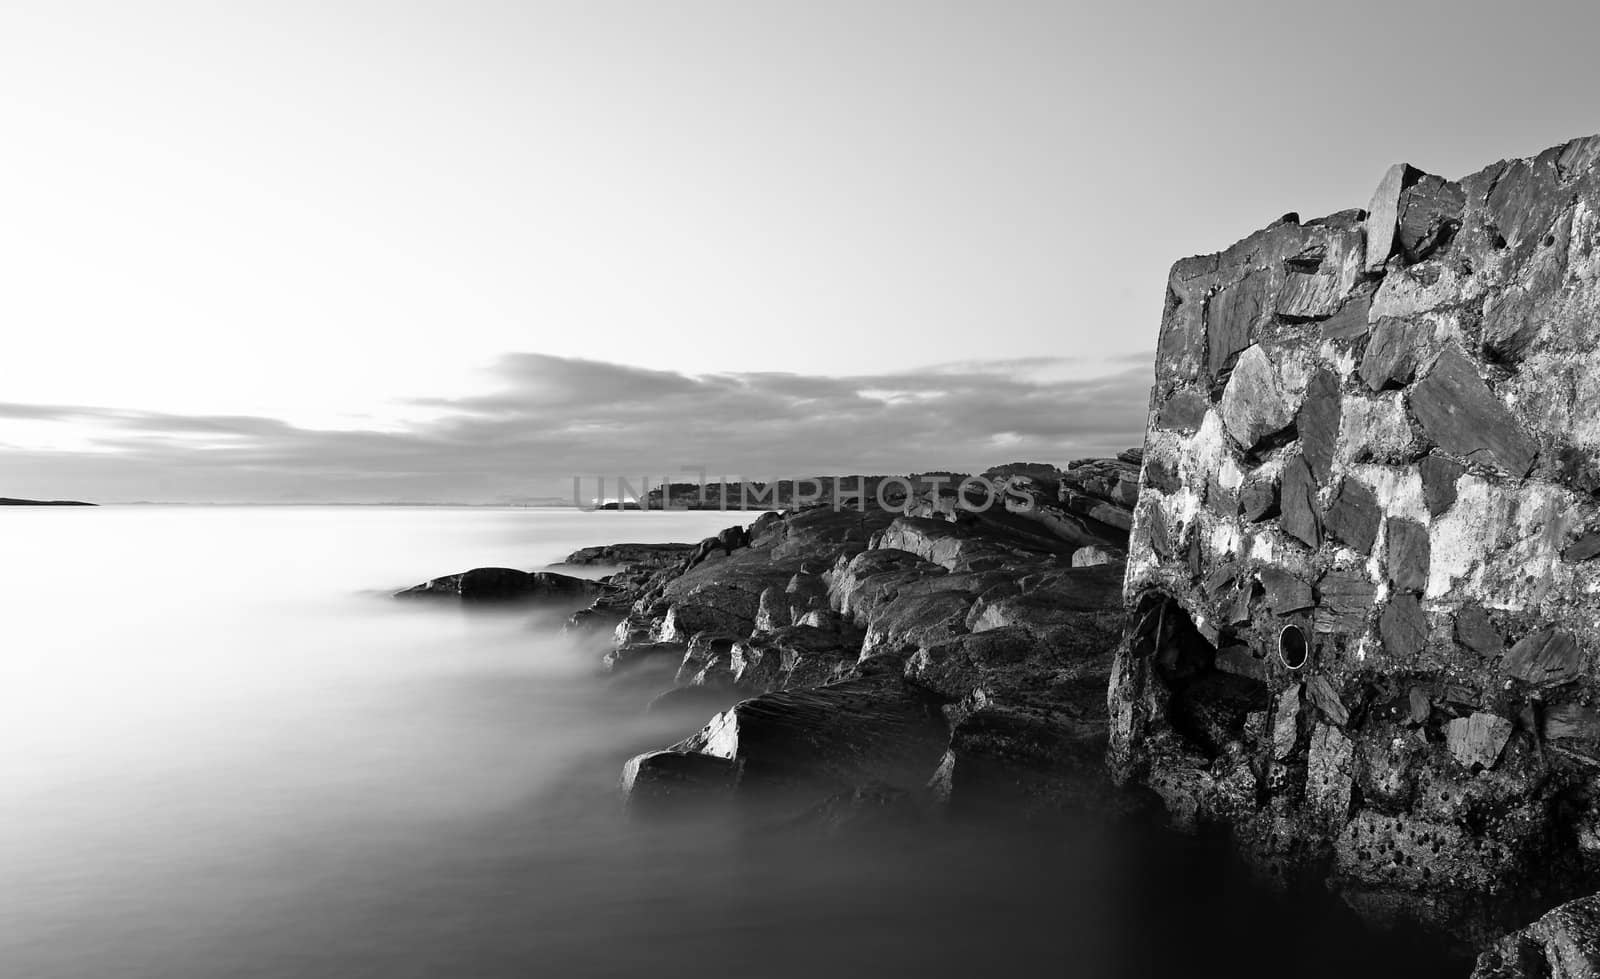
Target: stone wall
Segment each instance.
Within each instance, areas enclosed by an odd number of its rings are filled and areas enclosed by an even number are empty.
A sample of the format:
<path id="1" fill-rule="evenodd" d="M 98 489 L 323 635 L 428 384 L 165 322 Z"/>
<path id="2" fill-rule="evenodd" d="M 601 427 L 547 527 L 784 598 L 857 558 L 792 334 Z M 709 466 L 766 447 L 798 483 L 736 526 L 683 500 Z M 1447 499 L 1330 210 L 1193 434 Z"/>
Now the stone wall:
<path id="1" fill-rule="evenodd" d="M 1223 825 L 1268 874 L 1325 877 L 1358 908 L 1411 917 L 1466 937 L 1481 937 L 1567 896 L 1600 856 L 1590 785 L 1600 770 L 1600 720 L 1595 679 L 1600 586 L 1600 222 L 1600 137 L 1589 137 L 1451 181 L 1399 164 L 1385 175 L 1368 207 L 1303 222 L 1291 214 L 1222 252 L 1178 261 L 1170 275 L 1124 593 L 1135 614 L 1112 680 L 1112 770 L 1155 788 L 1179 823 Z"/>

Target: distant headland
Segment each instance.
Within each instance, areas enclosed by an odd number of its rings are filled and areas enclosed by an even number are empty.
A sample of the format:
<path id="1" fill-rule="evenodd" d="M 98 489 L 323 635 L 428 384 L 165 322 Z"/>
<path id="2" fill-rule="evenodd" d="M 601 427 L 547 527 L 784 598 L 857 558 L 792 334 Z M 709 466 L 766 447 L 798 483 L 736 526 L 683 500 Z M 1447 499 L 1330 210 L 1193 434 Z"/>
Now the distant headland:
<path id="1" fill-rule="evenodd" d="M 43 501 L 9 498 L 0 498 L 0 506 L 94 506 L 98 504 L 76 501 L 67 501 L 61 500 Z"/>

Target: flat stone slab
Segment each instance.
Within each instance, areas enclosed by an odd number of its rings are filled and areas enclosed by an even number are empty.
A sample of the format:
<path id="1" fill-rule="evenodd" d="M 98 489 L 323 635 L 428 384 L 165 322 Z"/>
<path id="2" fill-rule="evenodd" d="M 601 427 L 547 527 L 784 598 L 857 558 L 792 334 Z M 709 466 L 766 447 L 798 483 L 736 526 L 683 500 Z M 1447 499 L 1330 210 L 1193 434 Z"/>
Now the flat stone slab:
<path id="1" fill-rule="evenodd" d="M 1459 348 L 1451 345 L 1440 355 L 1426 375 L 1411 389 L 1410 400 L 1412 410 L 1427 435 L 1446 452 L 1468 460 L 1497 466 L 1520 478 L 1532 468 L 1538 448 L 1505 406 L 1490 390 Z"/>

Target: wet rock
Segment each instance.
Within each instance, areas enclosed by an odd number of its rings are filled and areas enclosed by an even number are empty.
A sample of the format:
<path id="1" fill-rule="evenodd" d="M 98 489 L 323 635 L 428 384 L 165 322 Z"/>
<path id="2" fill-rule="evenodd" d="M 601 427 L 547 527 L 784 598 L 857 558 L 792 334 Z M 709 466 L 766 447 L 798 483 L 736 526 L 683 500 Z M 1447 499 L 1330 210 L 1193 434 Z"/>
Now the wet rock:
<path id="1" fill-rule="evenodd" d="M 1299 405 L 1297 401 L 1281 382 L 1276 368 L 1267 354 L 1258 344 L 1243 351 L 1229 379 L 1220 404 L 1221 415 L 1228 432 L 1247 450 L 1254 448 L 1267 438 L 1292 425 Z"/>
<path id="2" fill-rule="evenodd" d="M 1488 388 L 1460 349 L 1452 345 L 1446 348 L 1423 378 L 1412 389 L 1410 399 L 1412 410 L 1428 437 L 1447 452 L 1472 461 L 1498 466 L 1515 476 L 1523 476 L 1531 469 L 1538 449 L 1506 408 Z"/>
<path id="3" fill-rule="evenodd" d="M 1412 520 L 1392 518 L 1386 522 L 1386 562 L 1389 579 L 1394 588 L 1400 591 L 1422 592 L 1427 584 L 1430 562 L 1430 540 L 1426 528 Z"/>
<path id="4" fill-rule="evenodd" d="M 1578 898 L 1558 906 L 1526 927 L 1501 938 L 1478 957 L 1471 979 L 1595 979 L 1600 976 L 1600 895 Z"/>
<path id="5" fill-rule="evenodd" d="M 1536 686 L 1554 686 L 1576 678 L 1580 662 L 1580 650 L 1575 636 L 1565 628 L 1550 626 L 1526 636 L 1512 647 L 1501 667 L 1504 674 Z"/>
<path id="6" fill-rule="evenodd" d="M 1431 454 L 1423 459 L 1419 467 L 1425 502 L 1431 516 L 1438 517 L 1450 509 L 1457 499 L 1457 481 L 1465 472 L 1465 468 L 1442 455 Z"/>
<path id="7" fill-rule="evenodd" d="M 1302 456 L 1294 456 L 1285 463 L 1282 480 L 1280 525 L 1285 532 L 1310 547 L 1317 548 L 1322 536 L 1322 519 L 1316 502 L 1317 484 L 1311 470 Z"/>
<path id="8" fill-rule="evenodd" d="M 739 767 L 733 760 L 696 752 L 666 750 L 646 753 L 629 760 L 622 770 L 621 789 L 625 810 L 633 815 L 649 818 L 695 813 L 732 797 L 739 782 Z"/>
<path id="9" fill-rule="evenodd" d="M 675 642 L 655 642 L 623 645 L 609 651 L 603 658 L 602 666 L 605 671 L 615 673 L 633 669 L 652 663 L 662 666 L 676 666 L 681 663 L 686 652 L 686 644 Z"/>
<path id="10" fill-rule="evenodd" d="M 397 598 L 440 598 L 453 599 L 468 604 L 588 604 L 603 588 L 595 581 L 549 572 L 527 572 L 506 568 L 478 568 L 465 572 L 441 577 L 396 593 Z"/>
<path id="11" fill-rule="evenodd" d="M 808 690 L 790 690 L 745 700 L 712 720 L 703 731 L 687 740 L 676 750 L 692 750 L 736 763 L 740 768 L 739 792 L 811 798 L 812 804 L 836 792 L 876 782 L 911 789 L 924 784 L 946 748 L 947 730 L 935 707 L 896 676 L 886 675 L 836 683 Z"/>
<path id="12" fill-rule="evenodd" d="M 1379 617 L 1379 631 L 1385 647 L 1390 653 L 1403 657 L 1413 657 L 1426 646 L 1428 634 L 1427 618 L 1415 596 L 1410 594 L 1400 594 L 1391 600 Z"/>
<path id="13" fill-rule="evenodd" d="M 1325 526 L 1329 532 L 1362 554 L 1370 554 L 1379 528 L 1381 513 L 1376 496 L 1372 488 L 1353 476 L 1346 476 L 1325 516 Z"/>
<path id="14" fill-rule="evenodd" d="M 1445 729 L 1447 746 L 1453 759 L 1465 768 L 1477 766 L 1486 769 L 1494 767 L 1511 734 L 1513 726 L 1509 720 L 1490 713 L 1478 712 L 1469 716 L 1450 720 Z"/>
<path id="15" fill-rule="evenodd" d="M 563 560 L 563 564 L 584 566 L 588 565 L 666 567 L 681 562 L 697 545 L 688 543 L 662 543 L 656 544 L 623 543 L 581 548 L 571 553 Z"/>

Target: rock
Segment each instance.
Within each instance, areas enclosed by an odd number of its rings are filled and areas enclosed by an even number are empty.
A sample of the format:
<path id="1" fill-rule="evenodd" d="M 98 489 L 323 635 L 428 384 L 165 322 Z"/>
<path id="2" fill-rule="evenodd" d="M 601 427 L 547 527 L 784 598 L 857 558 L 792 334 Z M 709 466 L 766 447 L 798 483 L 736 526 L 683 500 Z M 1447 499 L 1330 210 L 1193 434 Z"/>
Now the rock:
<path id="1" fill-rule="evenodd" d="M 1329 532 L 1362 554 L 1370 554 L 1378 531 L 1381 515 L 1376 495 L 1372 489 L 1354 476 L 1346 476 L 1326 514 L 1325 525 Z"/>
<path id="2" fill-rule="evenodd" d="M 1582 535 L 1562 553 L 1563 560 L 1573 563 L 1577 563 L 1590 560 L 1600 555 L 1600 531 L 1592 531 Z"/>
<path id="3" fill-rule="evenodd" d="M 1446 742 L 1452 758 L 1459 764 L 1468 768 L 1478 766 L 1484 769 L 1493 768 L 1511 734 L 1512 722 L 1491 713 L 1477 712 L 1469 716 L 1450 720 L 1446 726 Z"/>
<path id="4" fill-rule="evenodd" d="M 397 593 L 397 598 L 449 598 L 468 604 L 587 604 L 602 588 L 597 582 L 550 572 L 527 572 L 506 568 L 477 568 L 469 571 L 437 578 Z"/>
<path id="5" fill-rule="evenodd" d="M 1151 457 L 1146 459 L 1143 469 L 1143 474 L 1145 485 L 1162 493 L 1170 494 L 1176 491 L 1181 485 L 1174 462 L 1168 460 Z"/>
<path id="6" fill-rule="evenodd" d="M 1172 393 L 1161 406 L 1155 423 L 1157 428 L 1187 434 L 1191 434 L 1199 429 L 1205 415 L 1210 408 L 1210 401 L 1204 394 L 1189 388 L 1182 388 Z"/>
<path id="7" fill-rule="evenodd" d="M 1497 657 L 1504 652 L 1504 640 L 1482 607 L 1477 605 L 1466 605 L 1458 611 L 1455 621 L 1455 634 L 1457 641 L 1471 650 L 1485 657 Z"/>
<path id="8" fill-rule="evenodd" d="M 1265 662 L 1254 654 L 1249 646 L 1241 644 L 1222 647 L 1216 652 L 1215 668 L 1238 676 L 1250 678 L 1265 682 L 1267 675 Z"/>
<path id="9" fill-rule="evenodd" d="M 563 560 L 562 564 L 585 566 L 590 565 L 665 567 L 681 562 L 697 545 L 686 543 L 663 543 L 655 544 L 623 543 L 582 548 L 571 553 Z"/>
<path id="10" fill-rule="evenodd" d="M 1319 368 L 1311 377 L 1296 422 L 1302 445 L 1302 453 L 1318 483 L 1326 482 L 1331 474 L 1331 466 L 1341 425 L 1342 403 L 1337 374 L 1326 368 Z"/>
<path id="11" fill-rule="evenodd" d="M 1436 454 L 1430 454 L 1422 460 L 1419 468 L 1426 505 L 1431 516 L 1437 517 L 1447 512 L 1457 499 L 1457 481 L 1465 472 L 1465 468 L 1446 457 Z"/>
<path id="12" fill-rule="evenodd" d="M 1258 344 L 1245 349 L 1239 357 L 1224 391 L 1220 406 L 1222 418 L 1229 433 L 1247 450 L 1253 449 L 1264 440 L 1290 426 L 1295 418 L 1299 404 L 1285 389 L 1269 356 Z"/>
<path id="13" fill-rule="evenodd" d="M 1527 636 L 1513 645 L 1501 668 L 1503 675 L 1517 678 L 1535 686 L 1554 686 L 1576 678 L 1581 656 L 1579 646 L 1573 633 L 1561 627 L 1549 626 Z"/>
<path id="14" fill-rule="evenodd" d="M 1206 365 L 1210 376 L 1215 377 L 1234 364 L 1235 359 L 1253 343 L 1258 328 L 1273 308 L 1266 297 L 1272 281 L 1271 272 L 1264 270 L 1248 274 L 1237 282 L 1221 289 L 1207 301 L 1205 309 L 1206 334 L 1208 340 Z"/>
<path id="15" fill-rule="evenodd" d="M 1400 213 L 1400 201 L 1405 182 L 1415 169 L 1406 164 L 1395 164 L 1384 175 L 1367 208 L 1365 269 L 1369 272 L 1380 271 L 1394 248 Z"/>
<path id="16" fill-rule="evenodd" d="M 1316 500 L 1317 485 L 1311 470 L 1302 456 L 1294 456 L 1285 463 L 1282 480 L 1280 524 L 1284 532 L 1313 548 L 1320 544 L 1322 533 L 1322 520 Z"/>
<path id="17" fill-rule="evenodd" d="M 1273 613 L 1280 616 L 1303 609 L 1310 608 L 1315 604 L 1311 585 L 1281 568 L 1267 567 L 1260 570 L 1259 576 L 1266 592 L 1266 600 Z"/>
<path id="18" fill-rule="evenodd" d="M 1102 772 L 1107 730 L 1102 717 L 1076 718 L 1067 713 L 1017 705 L 988 702 L 966 713 L 952 730 L 949 746 L 929 784 L 932 794 L 954 816 L 996 815 L 1004 818 L 1122 808 L 1130 803 L 1120 800 Z"/>
<path id="19" fill-rule="evenodd" d="M 1392 387 L 1402 387 L 1410 383 L 1418 366 L 1417 361 L 1425 334 L 1422 327 L 1409 321 L 1385 317 L 1377 324 L 1368 343 L 1359 371 L 1367 387 L 1375 392 Z"/>
<path id="20" fill-rule="evenodd" d="M 1496 362 L 1514 364 L 1522 362 L 1540 332 L 1541 320 L 1533 314 L 1532 305 L 1529 295 L 1522 287 L 1513 285 L 1497 295 L 1489 297 L 1485 302 L 1482 332 L 1482 342 L 1486 355 Z"/>
<path id="21" fill-rule="evenodd" d="M 1335 314 L 1320 324 L 1320 336 L 1326 340 L 1345 341 L 1359 340 L 1370 331 L 1369 315 L 1371 307 L 1371 295 L 1363 295 L 1350 297 Z"/>
<path id="22" fill-rule="evenodd" d="M 1395 590 L 1421 593 L 1427 586 L 1430 562 L 1430 540 L 1426 528 L 1412 520 L 1392 518 L 1386 522 L 1386 562 L 1389 579 Z"/>
<path id="23" fill-rule="evenodd" d="M 1343 727 L 1349 723 L 1349 714 L 1332 682 L 1327 676 L 1319 674 L 1309 678 L 1306 682 L 1306 690 L 1311 703 L 1333 724 Z"/>
<path id="24" fill-rule="evenodd" d="M 739 794 L 750 794 L 809 799 L 812 805 L 834 793 L 870 783 L 910 788 L 920 786 L 929 778 L 946 747 L 948 732 L 933 705 L 896 676 L 880 676 L 841 682 L 808 690 L 788 690 L 743 701 L 712 720 L 703 731 L 676 747 L 735 762 L 740 769 Z"/>
<path id="25" fill-rule="evenodd" d="M 1254 523 L 1279 515 L 1279 489 L 1277 480 L 1269 476 L 1256 476 L 1245 481 L 1240 488 L 1239 497 L 1240 508 L 1246 521 Z"/>
<path id="26" fill-rule="evenodd" d="M 1570 901 L 1551 910 L 1529 925 L 1498 940 L 1478 957 L 1471 979 L 1597 979 L 1600 975 L 1600 894 Z"/>
<path id="27" fill-rule="evenodd" d="M 1429 174 L 1418 174 L 1401 195 L 1396 240 L 1404 260 L 1409 264 L 1420 262 L 1447 243 L 1460 227 L 1465 200 L 1464 192 L 1460 184 Z"/>
<path id="28" fill-rule="evenodd" d="M 1319 601 L 1314 619 L 1315 630 L 1320 633 L 1359 634 L 1364 631 L 1368 614 L 1376 602 L 1376 586 L 1361 573 L 1330 570 L 1319 580 L 1317 587 Z"/>
<path id="29" fill-rule="evenodd" d="M 1489 390 L 1460 349 L 1452 344 L 1439 356 L 1425 376 L 1413 387 L 1410 398 L 1412 410 L 1428 437 L 1447 452 L 1474 462 L 1495 465 L 1518 477 L 1525 475 L 1532 467 L 1538 448 L 1502 403 Z"/>
<path id="30" fill-rule="evenodd" d="M 615 648 L 606 654 L 602 663 L 604 671 L 617 673 L 651 663 L 676 666 L 682 662 L 686 652 L 686 645 L 678 642 L 658 642 L 628 644 Z"/>
<path id="31" fill-rule="evenodd" d="M 1336 832 L 1343 827 L 1350 814 L 1354 782 L 1354 743 L 1338 728 L 1320 722 L 1315 725 L 1308 754 L 1306 784 L 1307 806 L 1313 816 L 1324 827 Z"/>
<path id="32" fill-rule="evenodd" d="M 632 758 L 625 764 L 621 779 L 621 791 L 625 808 L 631 815 L 656 818 L 700 811 L 706 806 L 731 798 L 739 782 L 739 767 L 733 760 L 696 752 L 666 750 L 646 753 Z"/>
<path id="33" fill-rule="evenodd" d="M 1385 647 L 1390 653 L 1403 657 L 1413 657 L 1425 647 L 1428 635 L 1427 619 L 1416 597 L 1410 594 L 1400 594 L 1391 600 L 1379 617 L 1379 632 Z"/>
<path id="34" fill-rule="evenodd" d="M 1289 685 L 1278 697 L 1274 715 L 1272 734 L 1272 754 L 1274 759 L 1281 761 L 1290 757 L 1293 753 L 1299 737 L 1299 721 L 1301 706 L 1300 696 L 1302 688 L 1301 684 L 1295 683 Z"/>
<path id="35" fill-rule="evenodd" d="M 1072 567 L 1089 567 L 1101 565 L 1120 563 L 1126 559 L 1126 555 L 1114 549 L 1092 546 L 1077 549 L 1073 552 L 1070 561 Z"/>

